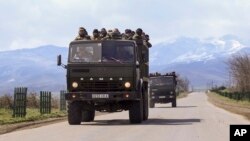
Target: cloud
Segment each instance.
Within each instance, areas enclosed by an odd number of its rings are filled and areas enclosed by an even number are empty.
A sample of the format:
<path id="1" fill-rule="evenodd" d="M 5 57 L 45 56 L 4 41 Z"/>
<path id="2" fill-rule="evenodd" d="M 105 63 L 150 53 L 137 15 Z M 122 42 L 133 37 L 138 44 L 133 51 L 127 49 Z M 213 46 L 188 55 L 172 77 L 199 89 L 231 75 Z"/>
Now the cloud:
<path id="1" fill-rule="evenodd" d="M 41 46 L 47 43 L 45 42 L 40 40 L 34 39 L 26 39 L 26 40 L 22 38 L 14 40 L 13 40 L 10 45 L 9 49 L 12 50 L 14 50 L 22 48 L 33 48 L 39 46 Z"/>
<path id="2" fill-rule="evenodd" d="M 247 13 L 250 13 L 250 2 L 247 0 L 234 1 L 228 2 L 228 0 L 203 0 L 205 1 L 193 0 L 186 1 L 180 0 L 168 0 L 164 1 L 160 0 L 154 0 L 154 2 L 147 0 L 132 0 L 122 1 L 112 0 L 108 1 L 94 0 L 89 1 L 85 0 L 47 0 L 41 1 L 25 0 L 21 2 L 17 0 L 12 0 L 8 1 L 0 1 L 0 38 L 1 50 L 6 50 L 14 48 L 22 48 L 26 45 L 17 44 L 27 40 L 27 47 L 33 46 L 38 46 L 42 43 L 47 44 L 53 44 L 63 46 L 67 46 L 70 41 L 76 36 L 78 27 L 85 26 L 90 34 L 95 27 L 99 29 L 103 27 L 110 28 L 118 28 L 122 31 L 127 28 L 135 29 L 139 27 L 143 28 L 151 37 L 151 42 L 154 44 L 167 40 L 181 36 L 205 38 L 210 36 L 217 37 L 227 34 L 235 34 L 240 37 L 248 39 L 250 31 L 250 18 Z"/>

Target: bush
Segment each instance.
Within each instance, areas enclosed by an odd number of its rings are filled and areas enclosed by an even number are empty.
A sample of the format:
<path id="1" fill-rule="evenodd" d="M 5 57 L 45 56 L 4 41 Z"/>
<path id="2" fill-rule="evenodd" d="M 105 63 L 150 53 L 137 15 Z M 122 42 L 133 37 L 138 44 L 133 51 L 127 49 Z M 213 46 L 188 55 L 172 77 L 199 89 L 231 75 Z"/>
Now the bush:
<path id="1" fill-rule="evenodd" d="M 13 97 L 11 95 L 5 94 L 5 95 L 0 97 L 0 108 L 2 108 L 11 109 L 13 106 Z"/>

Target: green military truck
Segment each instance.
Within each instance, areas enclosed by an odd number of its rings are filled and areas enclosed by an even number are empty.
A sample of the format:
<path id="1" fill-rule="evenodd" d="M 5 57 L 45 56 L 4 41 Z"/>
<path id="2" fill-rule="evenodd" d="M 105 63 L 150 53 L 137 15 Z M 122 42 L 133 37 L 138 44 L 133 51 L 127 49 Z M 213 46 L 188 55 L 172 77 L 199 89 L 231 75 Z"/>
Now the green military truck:
<path id="1" fill-rule="evenodd" d="M 173 73 L 168 73 L 164 75 L 158 74 L 160 73 L 150 74 L 149 82 L 150 84 L 150 104 L 150 108 L 154 108 L 155 107 L 155 103 L 172 103 L 172 107 L 176 107 L 177 106 L 176 101 L 176 88 L 177 82 L 175 72 L 171 72 Z"/>
<path id="2" fill-rule="evenodd" d="M 102 41 L 84 40 L 72 41 L 69 46 L 68 57 L 68 61 L 67 65 L 61 64 L 61 55 L 58 55 L 57 60 L 57 65 L 64 67 L 67 71 L 67 89 L 66 98 L 68 105 L 68 123 L 71 125 L 77 125 L 82 123 L 80 122 L 89 122 L 94 120 L 95 115 L 95 111 L 106 112 L 119 112 L 124 110 L 128 110 L 130 123 L 140 123 L 144 120 L 148 120 L 148 48 L 142 44 L 138 44 L 132 40 L 119 40 L 106 40 Z"/>

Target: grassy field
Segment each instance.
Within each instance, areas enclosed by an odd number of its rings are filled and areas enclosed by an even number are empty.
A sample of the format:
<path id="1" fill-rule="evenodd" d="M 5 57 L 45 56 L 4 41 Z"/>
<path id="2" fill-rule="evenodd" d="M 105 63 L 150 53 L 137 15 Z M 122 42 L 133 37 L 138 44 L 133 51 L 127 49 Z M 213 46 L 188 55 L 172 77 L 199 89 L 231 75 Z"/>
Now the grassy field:
<path id="1" fill-rule="evenodd" d="M 39 109 L 34 109 L 28 108 L 26 117 L 22 118 L 13 118 L 12 115 L 12 110 L 6 109 L 0 109 L 0 125 L 11 124 L 17 123 L 30 121 L 34 121 L 46 119 L 51 118 L 62 117 L 66 116 L 66 112 L 62 112 L 57 109 L 52 109 L 52 110 L 51 114 L 47 114 L 41 115 L 39 111 Z"/>
<path id="2" fill-rule="evenodd" d="M 219 95 L 215 93 L 210 92 L 210 93 L 206 94 L 208 95 L 208 100 L 215 105 L 229 111 L 234 113 L 243 115 L 244 116 L 248 119 L 250 120 L 250 101 L 239 101 L 235 100 Z"/>

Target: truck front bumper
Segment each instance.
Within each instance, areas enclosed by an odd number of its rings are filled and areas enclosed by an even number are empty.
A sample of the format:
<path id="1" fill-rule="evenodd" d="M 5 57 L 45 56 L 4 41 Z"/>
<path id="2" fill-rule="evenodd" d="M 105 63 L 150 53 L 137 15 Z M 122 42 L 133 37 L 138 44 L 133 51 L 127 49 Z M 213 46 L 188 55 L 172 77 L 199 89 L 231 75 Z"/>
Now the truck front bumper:
<path id="1" fill-rule="evenodd" d="M 65 99 L 69 101 L 77 100 L 82 101 L 115 101 L 132 100 L 140 100 L 140 98 L 136 92 L 69 92 L 65 94 Z"/>

